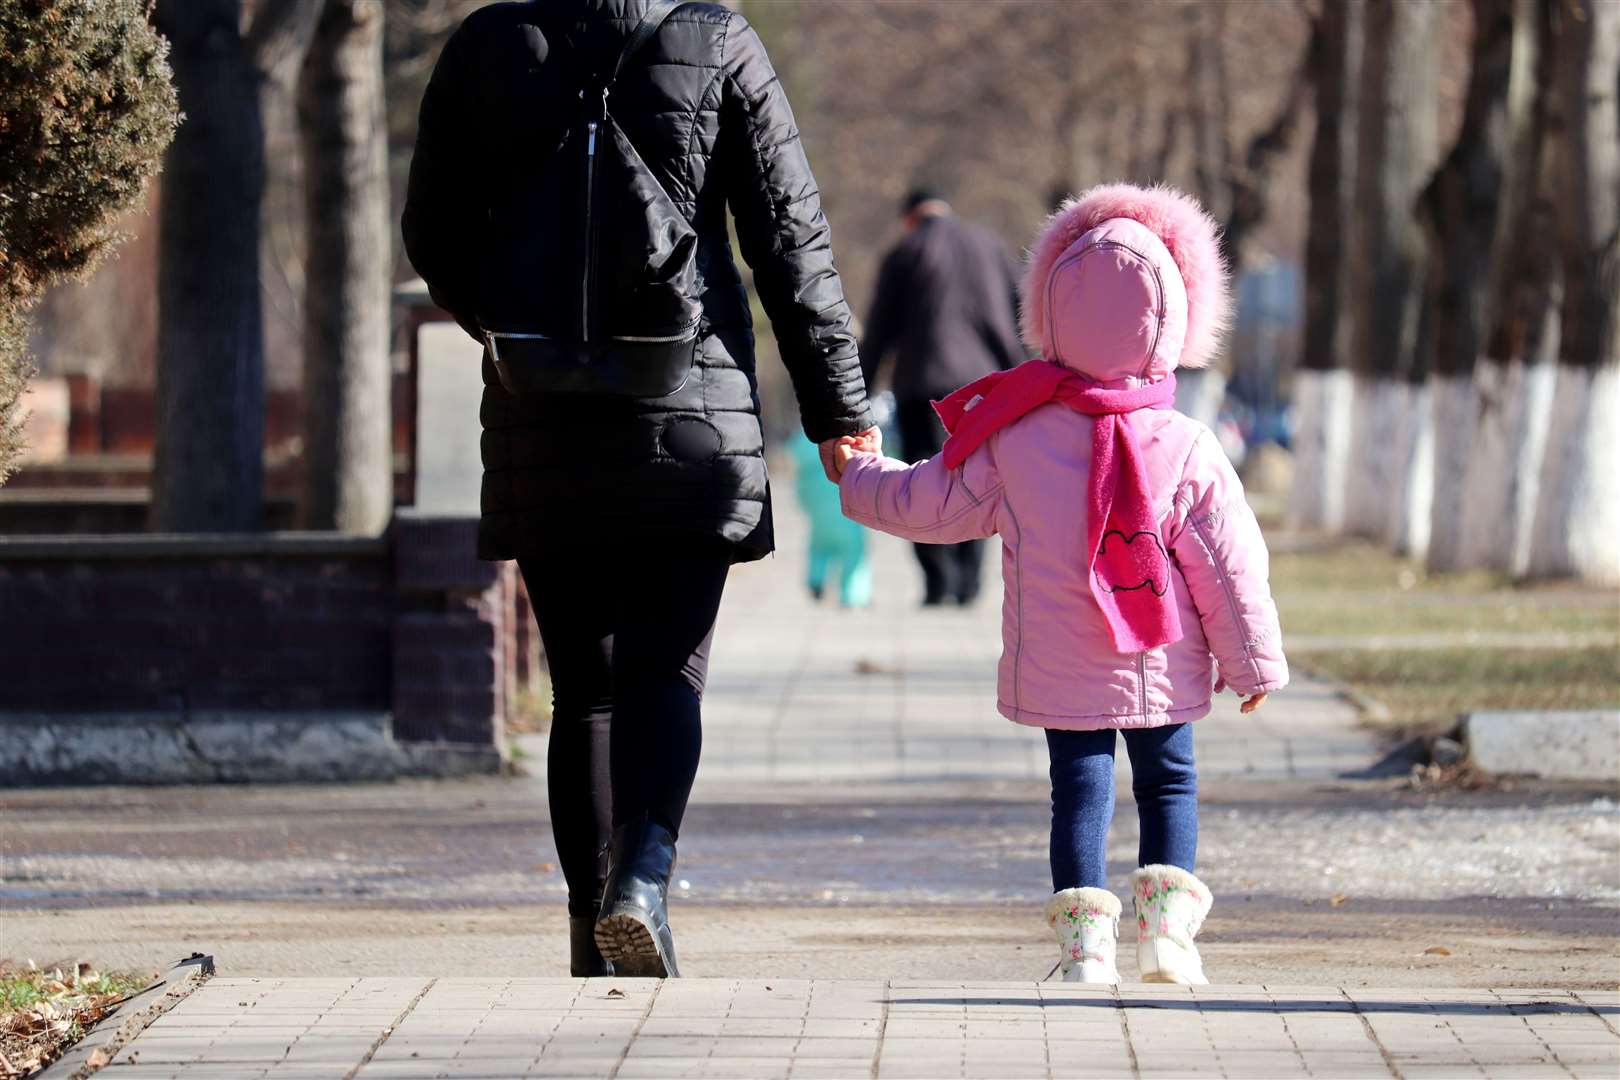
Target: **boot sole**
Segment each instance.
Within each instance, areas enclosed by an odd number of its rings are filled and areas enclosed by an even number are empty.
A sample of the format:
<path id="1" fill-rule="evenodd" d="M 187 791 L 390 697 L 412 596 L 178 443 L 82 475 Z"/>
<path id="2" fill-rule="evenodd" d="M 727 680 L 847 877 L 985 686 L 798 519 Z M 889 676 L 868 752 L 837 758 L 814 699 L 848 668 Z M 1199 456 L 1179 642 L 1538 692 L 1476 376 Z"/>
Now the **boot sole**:
<path id="1" fill-rule="evenodd" d="M 1159 939 L 1138 945 L 1138 961 L 1142 982 L 1147 983 L 1183 985 L 1207 985 L 1208 981 L 1202 971 L 1201 959 L 1195 950 L 1188 950 L 1166 939 Z"/>
<path id="2" fill-rule="evenodd" d="M 1190 979 L 1163 971 L 1145 973 L 1142 977 L 1143 983 L 1156 984 L 1194 985 Z"/>
<path id="3" fill-rule="evenodd" d="M 603 958 L 612 965 L 615 976 L 637 978 L 667 978 L 675 976 L 658 947 L 656 937 L 650 926 L 636 915 L 622 912 L 605 916 L 595 925 L 595 939 Z"/>

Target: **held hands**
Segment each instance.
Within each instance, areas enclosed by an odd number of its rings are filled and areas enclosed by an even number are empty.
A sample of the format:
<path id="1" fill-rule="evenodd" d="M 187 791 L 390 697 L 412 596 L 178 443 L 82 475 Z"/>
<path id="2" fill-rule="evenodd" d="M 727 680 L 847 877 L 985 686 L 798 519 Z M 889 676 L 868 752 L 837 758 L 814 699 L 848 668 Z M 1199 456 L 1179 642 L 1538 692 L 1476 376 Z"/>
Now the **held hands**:
<path id="1" fill-rule="evenodd" d="M 828 479 L 835 483 L 839 482 L 845 469 L 856 453 L 881 454 L 882 439 L 880 429 L 873 427 L 853 436 L 845 436 L 823 442 L 819 445 L 821 461 Z"/>

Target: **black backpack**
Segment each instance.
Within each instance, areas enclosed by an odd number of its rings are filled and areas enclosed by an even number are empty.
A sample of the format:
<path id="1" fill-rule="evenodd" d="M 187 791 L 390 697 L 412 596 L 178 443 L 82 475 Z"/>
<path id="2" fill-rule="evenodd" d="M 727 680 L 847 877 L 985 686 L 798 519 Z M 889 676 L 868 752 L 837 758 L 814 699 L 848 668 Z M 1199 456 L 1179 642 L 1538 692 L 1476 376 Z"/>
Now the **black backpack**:
<path id="1" fill-rule="evenodd" d="M 578 94 L 579 115 L 562 129 L 557 146 L 507 205 L 491 209 L 477 313 L 489 354 L 504 387 L 514 394 L 592 393 L 652 398 L 673 394 L 687 381 L 696 359 L 702 308 L 697 296 L 697 234 L 641 158 L 609 111 L 610 91 L 625 66 L 680 4 L 677 0 L 655 0 L 631 34 L 605 76 L 590 74 Z"/>

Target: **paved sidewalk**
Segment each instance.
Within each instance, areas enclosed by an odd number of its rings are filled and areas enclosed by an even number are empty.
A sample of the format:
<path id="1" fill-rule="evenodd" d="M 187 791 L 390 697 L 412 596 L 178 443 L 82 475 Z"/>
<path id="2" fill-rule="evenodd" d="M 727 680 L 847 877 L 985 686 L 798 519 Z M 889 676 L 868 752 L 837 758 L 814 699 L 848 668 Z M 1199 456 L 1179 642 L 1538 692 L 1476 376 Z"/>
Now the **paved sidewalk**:
<path id="1" fill-rule="evenodd" d="M 407 1080 L 540 1077 L 787 1078 L 1184 1076 L 1267 1077 L 1614 1077 L 1620 1069 L 1620 992 L 1445 990 L 1428 991 L 1246 986 L 1080 988 L 1061 984 L 817 981 L 481 979 L 215 979 L 125 1047 L 104 1073 L 109 1078 Z"/>

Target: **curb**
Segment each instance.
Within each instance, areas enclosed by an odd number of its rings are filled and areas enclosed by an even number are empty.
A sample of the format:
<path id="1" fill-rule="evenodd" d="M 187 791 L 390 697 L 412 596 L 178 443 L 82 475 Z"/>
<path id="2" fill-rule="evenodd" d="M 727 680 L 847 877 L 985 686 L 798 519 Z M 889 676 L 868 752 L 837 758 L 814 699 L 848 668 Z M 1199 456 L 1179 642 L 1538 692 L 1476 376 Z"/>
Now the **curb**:
<path id="1" fill-rule="evenodd" d="M 60 1058 L 35 1075 L 34 1080 L 84 1080 L 110 1063 L 114 1055 L 159 1017 L 174 1007 L 215 972 L 213 957 L 198 953 L 179 961 L 153 983 L 121 1004 L 98 1023 Z"/>

